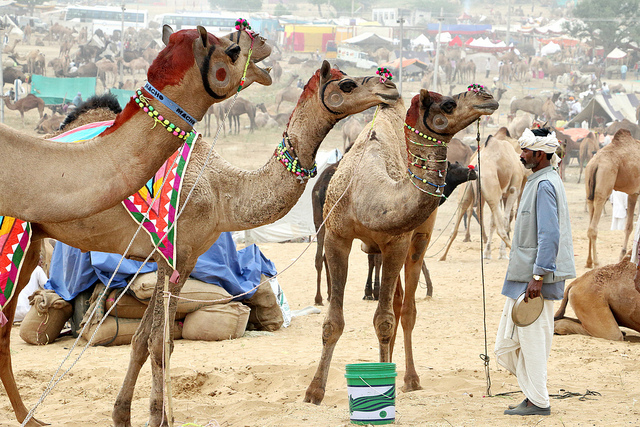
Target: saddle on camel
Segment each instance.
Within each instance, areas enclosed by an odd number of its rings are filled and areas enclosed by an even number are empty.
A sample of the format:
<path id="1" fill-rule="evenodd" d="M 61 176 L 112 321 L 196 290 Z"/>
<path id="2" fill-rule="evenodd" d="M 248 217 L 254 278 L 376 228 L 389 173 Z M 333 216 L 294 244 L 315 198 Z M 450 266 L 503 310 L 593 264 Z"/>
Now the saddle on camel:
<path id="1" fill-rule="evenodd" d="M 274 154 L 261 169 L 253 171 L 242 170 L 228 163 L 213 150 L 212 144 L 200 138 L 194 141 L 182 180 L 183 184 L 175 210 L 184 209 L 174 224 L 179 230 L 174 241 L 156 251 L 153 238 L 162 240 L 167 233 L 160 230 L 154 238 L 138 233 L 125 256 L 132 259 L 143 260 L 150 256 L 158 265 L 156 287 L 136 333 L 133 338 L 130 363 L 112 413 L 113 424 L 118 427 L 131 425 L 131 407 L 137 378 L 146 360 L 150 358 L 152 378 L 149 426 L 166 426 L 172 422 L 169 405 L 165 405 L 163 378 L 168 361 L 164 356 L 164 324 L 173 325 L 180 291 L 200 255 L 207 251 L 222 232 L 248 229 L 276 221 L 292 208 L 302 194 L 309 178 L 315 175 L 315 156 L 321 142 L 339 120 L 381 103 L 395 102 L 399 95 L 394 84 L 369 77 L 353 78 L 333 68 L 325 61 L 307 83 Z M 58 223 L 34 223 L 34 243 L 41 242 L 44 237 L 52 237 L 84 251 L 97 251 L 124 254 L 138 228 L 127 205 L 121 204 L 87 219 Z M 36 266 L 37 244 L 31 244 L 25 255 L 24 278 L 19 279 L 18 289 L 26 284 L 29 273 Z M 5 337 L 0 354 L 0 364 L 10 373 L 9 331 L 2 330 Z M 9 395 L 21 402 L 12 373 L 2 377 Z M 165 318 L 163 286 L 169 277 L 168 290 L 172 297 Z M 7 316 L 12 317 L 15 305 L 9 304 Z M 169 355 L 173 348 L 172 337 L 169 341 Z M 191 198 L 187 203 L 187 196 L 195 186 Z M 93 225 L 98 223 L 102 225 L 98 231 Z"/>
<path id="2" fill-rule="evenodd" d="M 163 29 L 163 40 L 166 45 L 148 70 L 148 86 L 141 88 L 117 116 L 110 112 L 107 117 L 89 114 L 85 120 L 92 123 L 89 128 L 100 129 L 106 120 L 114 120 L 100 135 L 75 144 L 69 144 L 28 137 L 24 142 L 20 133 L 4 126 L 0 127 L 0 137 L 7 139 L 3 159 L 11 166 L 6 169 L 15 176 L 27 176 L 37 181 L 28 186 L 23 181 L 12 179 L 13 187 L 18 182 L 36 191 L 26 197 L 30 201 L 25 208 L 18 189 L 7 185 L 0 205 L 15 213 L 29 212 L 30 224 L 4 216 L 2 228 L 17 229 L 19 236 L 1 240 L 3 251 L 19 243 L 22 256 L 1 273 L 10 276 L 0 290 L 0 314 L 6 315 L 6 324 L 0 325 L 0 376 L 18 421 L 23 422 L 28 414 L 17 388 L 11 367 L 10 334 L 17 298 L 10 297 L 23 289 L 38 261 L 39 246 L 47 235 L 83 250 L 123 253 L 137 227 L 121 204 L 124 198 L 144 187 L 170 156 L 188 140 L 195 140 L 192 125 L 203 116 L 211 104 L 223 101 L 254 82 L 267 85 L 272 81 L 267 70 L 262 70 L 255 64 L 268 56 L 272 50 L 262 37 L 245 31 L 235 32 L 224 38 L 215 37 L 202 28 L 174 32 L 166 25 Z M 145 239 L 144 248 L 131 256 L 143 259 L 155 249 Z M 123 217 L 111 221 L 112 211 L 125 213 Z M 25 425 L 30 426 L 44 425 L 32 417 Z M 47 164 L 37 165 L 37 159 L 47 158 Z M 92 214 L 90 218 L 58 222 Z M 59 200 L 55 204 L 46 201 L 57 196 Z M 133 231 L 123 225 L 131 223 Z M 16 158 L 27 159 L 17 163 Z M 93 196 L 88 199 L 81 194 Z"/>

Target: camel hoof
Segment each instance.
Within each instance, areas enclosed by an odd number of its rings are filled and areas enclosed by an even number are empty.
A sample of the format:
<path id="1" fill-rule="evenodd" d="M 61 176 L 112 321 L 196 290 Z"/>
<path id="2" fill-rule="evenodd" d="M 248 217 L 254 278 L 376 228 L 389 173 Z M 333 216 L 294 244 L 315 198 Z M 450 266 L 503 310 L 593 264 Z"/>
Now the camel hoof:
<path id="1" fill-rule="evenodd" d="M 470 238 L 466 238 L 466 236 L 463 240 L 463 242 L 471 242 L 471 239 Z"/>
<path id="2" fill-rule="evenodd" d="M 320 301 L 315 301 L 314 305 L 318 306 L 322 306 L 324 305 L 322 301 L 322 300 Z"/>
<path id="3" fill-rule="evenodd" d="M 420 384 L 419 379 L 417 380 L 413 380 L 406 382 L 405 383 L 402 388 L 402 391 L 406 393 L 407 392 L 422 390 L 422 388 Z"/>
<path id="4" fill-rule="evenodd" d="M 439 260 L 440 261 L 446 261 L 446 256 L 442 256 Z"/>
<path id="5" fill-rule="evenodd" d="M 311 403 L 316 405 L 320 405 L 323 399 L 324 395 L 324 390 L 320 388 L 314 388 L 312 389 L 310 385 L 305 394 L 304 402 L 307 403 Z"/>
<path id="6" fill-rule="evenodd" d="M 373 301 L 374 299 L 374 297 L 370 295 L 365 295 L 363 298 L 363 300 Z"/>

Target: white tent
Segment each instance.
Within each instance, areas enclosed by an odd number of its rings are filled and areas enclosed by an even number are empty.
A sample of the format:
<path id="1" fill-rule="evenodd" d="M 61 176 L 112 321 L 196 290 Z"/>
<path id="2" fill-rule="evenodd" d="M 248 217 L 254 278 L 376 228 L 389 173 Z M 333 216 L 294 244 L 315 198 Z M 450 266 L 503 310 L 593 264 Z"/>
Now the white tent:
<path id="1" fill-rule="evenodd" d="M 608 59 L 619 59 L 623 58 L 627 56 L 627 54 L 618 48 L 616 47 L 605 57 Z"/>
<path id="2" fill-rule="evenodd" d="M 434 48 L 434 44 L 423 34 L 420 34 L 419 36 L 412 40 L 410 42 L 411 47 L 414 48 L 417 46 L 421 46 L 425 48 L 426 50 L 430 50 Z"/>
<path id="3" fill-rule="evenodd" d="M 549 43 L 541 48 L 541 56 L 544 56 L 551 55 L 561 50 L 561 49 L 560 45 L 555 43 L 551 40 Z"/>
<path id="4" fill-rule="evenodd" d="M 436 37 L 436 41 L 440 43 L 448 43 L 453 39 L 450 33 L 448 32 L 441 32 L 439 38 L 437 34 Z"/>
<path id="5" fill-rule="evenodd" d="M 299 238 L 312 236 L 316 233 L 313 218 L 313 214 L 311 198 L 311 194 L 318 177 L 327 166 L 338 161 L 343 156 L 339 150 L 335 149 L 331 151 L 319 151 L 316 156 L 316 161 L 318 169 L 318 175 L 307 183 L 304 192 L 294 207 L 282 218 L 274 223 L 241 232 L 234 233 L 234 240 L 247 244 L 266 242 L 283 242 Z"/>

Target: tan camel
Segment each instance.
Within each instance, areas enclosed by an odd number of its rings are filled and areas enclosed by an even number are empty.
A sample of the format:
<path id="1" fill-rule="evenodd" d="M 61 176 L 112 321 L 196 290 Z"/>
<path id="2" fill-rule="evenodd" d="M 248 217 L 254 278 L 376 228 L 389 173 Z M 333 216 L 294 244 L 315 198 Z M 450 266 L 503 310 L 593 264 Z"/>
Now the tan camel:
<path id="1" fill-rule="evenodd" d="M 508 131 L 511 137 L 515 138 L 519 138 L 521 136 L 525 129 L 529 128 L 533 125 L 534 119 L 533 115 L 529 113 L 525 113 L 519 116 L 512 115 L 508 115 L 509 122 L 507 126 Z"/>
<path id="2" fill-rule="evenodd" d="M 596 245 L 598 226 L 604 205 L 613 190 L 624 192 L 628 194 L 627 212 L 628 212 L 624 238 L 620 255 L 621 260 L 626 253 L 629 237 L 633 228 L 633 214 L 640 189 L 640 142 L 633 138 L 628 130 L 622 128 L 614 136 L 611 143 L 600 149 L 587 165 L 585 171 L 585 186 L 588 210 L 590 219 L 587 234 L 589 241 L 588 255 L 585 268 L 599 267 Z"/>
<path id="3" fill-rule="evenodd" d="M 0 194 L 0 214 L 34 222 L 56 222 L 86 217 L 114 206 L 143 186 L 162 164 L 184 142 L 161 126 L 152 126 L 153 120 L 134 102 L 130 102 L 111 128 L 94 138 L 77 144 L 57 143 L 30 136 L 4 125 L 0 125 L 0 168 L 4 177 Z M 222 100 L 236 93 L 245 65 L 251 41 L 249 36 L 242 36 L 239 45 L 227 38 L 217 39 L 203 29 L 178 32 L 172 35 L 167 26 L 164 40 L 170 43 L 156 60 L 148 72 L 148 81 L 176 103 L 183 106 L 196 120 L 200 120 L 211 104 Z M 270 48 L 261 38 L 254 45 L 245 85 L 253 83 L 270 84 L 268 72 L 258 68 L 254 62 L 263 59 L 270 53 Z M 179 126 L 186 122 L 151 97 L 150 103 L 169 120 Z"/>
<path id="4" fill-rule="evenodd" d="M 278 113 L 280 106 L 280 104 L 284 101 L 295 103 L 297 101 L 303 90 L 303 89 L 293 85 L 293 82 L 298 79 L 298 74 L 294 74 L 284 88 L 277 92 L 275 97 L 276 107 L 276 113 Z"/>
<path id="5" fill-rule="evenodd" d="M 494 112 L 499 107 L 491 95 L 483 91 L 468 91 L 449 98 L 423 89 L 413 98 L 408 112 L 401 102 L 380 110 L 370 132 L 363 132 L 351 149 L 342 159 L 327 189 L 324 211 L 326 232 L 324 246 L 331 279 L 331 296 L 328 311 L 322 329 L 323 350 L 316 373 L 306 392 L 304 401 L 320 405 L 324 395 L 333 351 L 344 329 L 343 301 L 347 275 L 348 259 L 353 239 L 361 239 L 368 253 L 382 253 L 382 273 L 378 305 L 373 322 L 379 342 L 379 362 L 391 362 L 397 329 L 400 319 L 403 327 L 406 369 L 403 388 L 406 392 L 421 389 L 414 362 L 411 336 L 416 319 L 415 295 L 426 246 L 422 229 L 428 227 L 428 219 L 438 206 L 445 180 L 446 144 L 459 131 L 480 117 Z M 403 265 L 405 269 L 406 295 L 403 299 L 399 274 Z M 407 169 L 407 157 L 413 159 Z"/>
<path id="6" fill-rule="evenodd" d="M 507 258 L 506 249 L 511 247 L 509 238 L 510 224 L 525 181 L 525 170 L 514 148 L 514 141 L 507 137 L 507 129 L 502 127 L 496 135 L 489 137 L 481 149 L 480 156 L 481 165 L 478 169 L 478 153 L 476 152 L 470 162 L 479 170 L 481 182 L 481 198 L 477 201 L 477 181 L 469 181 L 466 185 L 466 190 L 460 193 L 459 207 L 455 224 L 440 261 L 445 261 L 449 250 L 456 237 L 460 223 L 465 213 L 471 218 L 471 213 L 476 200 L 480 214 L 479 216 L 482 221 L 483 204 L 486 202 L 491 211 L 490 231 L 485 241 L 484 258 L 491 259 L 491 242 L 494 230 L 496 230 L 503 243 L 500 248 L 500 259 Z M 467 227 L 465 241 L 470 241 L 470 227 Z"/>
<path id="7" fill-rule="evenodd" d="M 351 147 L 362 130 L 364 126 L 356 116 L 352 116 L 344 122 L 342 128 L 343 148 L 343 152 L 346 152 Z"/>
<path id="8" fill-rule="evenodd" d="M 447 153 L 447 160 L 453 164 L 457 162 L 461 165 L 467 166 L 473 154 L 473 150 L 469 146 L 464 144 L 460 139 L 453 137 L 449 143 Z"/>
<path id="9" fill-rule="evenodd" d="M 180 206 L 185 208 L 178 221 L 177 256 L 177 271 L 180 276 L 178 284 L 171 284 L 170 292 L 176 296 L 195 265 L 197 258 L 215 242 L 221 232 L 248 229 L 276 221 L 288 212 L 303 193 L 307 180 L 294 176 L 274 155 L 260 170 L 246 171 L 233 167 L 212 150 L 212 144 L 201 139 L 195 144 L 186 173 Z M 315 155 L 322 140 L 340 119 L 380 103 L 396 100 L 399 94 L 393 83 L 381 83 L 375 77 L 353 78 L 331 69 L 327 61 L 311 78 L 292 115 L 283 140 L 289 152 L 298 158 L 302 167 L 312 169 Z M 172 274 L 166 262 L 155 253 L 154 258 L 158 265 L 158 284 L 132 343 L 132 350 L 129 368 L 114 407 L 113 420 L 116 427 L 131 426 L 130 413 L 135 384 L 140 370 L 148 357 L 151 356 L 152 381 L 150 426 L 169 425 L 171 421 L 163 412 L 163 388 L 162 383 L 164 310 L 162 292 L 165 276 Z M 85 251 L 99 251 L 123 254 L 138 227 L 121 204 L 89 218 L 61 223 L 33 224 L 33 242 L 26 254 L 17 292 L 26 285 L 31 271 L 37 264 L 36 255 L 39 241 L 49 236 Z M 19 420 L 26 414 L 11 372 L 9 344 L 10 326 L 2 329 L 0 344 L 0 373 Z M 128 253 L 129 258 L 144 260 L 154 249 L 150 238 L 143 234 L 138 234 Z M 189 203 L 185 206 L 185 200 L 202 168 L 206 168 Z M 5 311 L 10 325 L 15 311 L 16 299 L 12 299 Z M 169 318 L 174 319 L 177 300 L 172 298 Z"/>
<path id="10" fill-rule="evenodd" d="M 37 124 L 35 128 L 36 131 L 41 134 L 49 134 L 55 132 L 59 129 L 60 125 L 64 119 L 64 117 L 56 114 L 55 113 L 50 117 L 45 113 L 43 117 Z"/>
<path id="11" fill-rule="evenodd" d="M 3 54 L 12 54 L 15 52 L 15 48 L 16 46 L 20 41 L 20 39 L 19 38 L 15 38 L 11 43 L 4 46 L 3 50 Z"/>
<path id="12" fill-rule="evenodd" d="M 630 254 L 617 264 L 607 265 L 587 272 L 572 282 L 566 287 L 563 299 L 559 308 L 554 317 L 554 333 L 562 335 L 579 334 L 612 340 L 622 341 L 625 337 L 619 327 L 627 327 L 640 332 L 640 293 L 635 289 L 634 280 L 636 272 L 636 265 L 630 262 Z M 565 317 L 565 312 L 568 302 L 571 306 L 577 319 Z"/>
<path id="13" fill-rule="evenodd" d="M 590 161 L 592 157 L 596 154 L 600 147 L 598 140 L 596 136 L 593 132 L 589 132 L 580 142 L 579 156 L 578 157 L 580 169 L 579 173 L 579 177 L 577 182 L 580 183 L 584 165 Z"/>
<path id="14" fill-rule="evenodd" d="M 15 102 L 13 102 L 10 96 L 2 96 L 6 106 L 10 110 L 17 111 L 21 114 L 22 124 L 24 127 L 24 114 L 25 112 L 33 109 L 37 109 L 41 120 L 44 112 L 45 104 L 44 100 L 40 98 L 35 95 L 30 93 L 24 97 Z"/>
<path id="15" fill-rule="evenodd" d="M 605 135 L 614 135 L 618 130 L 623 129 L 629 130 L 634 139 L 640 139 L 640 126 L 636 124 L 625 118 L 621 121 L 616 120 L 610 125 L 605 129 Z"/>

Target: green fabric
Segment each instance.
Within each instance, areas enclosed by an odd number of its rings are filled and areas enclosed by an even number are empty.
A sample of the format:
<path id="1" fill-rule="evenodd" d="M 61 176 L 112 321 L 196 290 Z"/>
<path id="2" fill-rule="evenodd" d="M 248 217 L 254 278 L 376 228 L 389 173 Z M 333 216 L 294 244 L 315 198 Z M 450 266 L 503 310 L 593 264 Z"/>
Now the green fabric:
<path id="1" fill-rule="evenodd" d="M 116 96 L 117 99 L 120 105 L 123 109 L 129 101 L 130 101 L 131 97 L 135 95 L 135 91 L 121 89 L 117 89 L 113 88 L 109 89 L 110 93 L 111 93 Z"/>
<path id="2" fill-rule="evenodd" d="M 83 101 L 91 96 L 95 95 L 96 77 L 55 78 L 51 77 L 46 77 L 39 75 L 32 75 L 31 92 L 44 100 L 46 105 L 70 103 L 79 91 L 82 95 Z"/>

